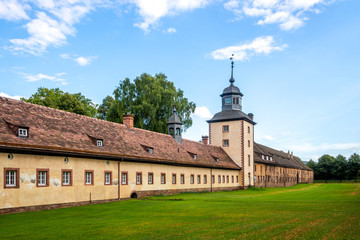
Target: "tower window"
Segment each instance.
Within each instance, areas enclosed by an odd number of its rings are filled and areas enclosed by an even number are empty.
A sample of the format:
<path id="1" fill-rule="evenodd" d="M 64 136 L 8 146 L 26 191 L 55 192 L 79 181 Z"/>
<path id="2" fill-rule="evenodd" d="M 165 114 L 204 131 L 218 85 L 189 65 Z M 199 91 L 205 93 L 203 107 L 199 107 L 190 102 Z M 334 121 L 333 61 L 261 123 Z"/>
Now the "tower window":
<path id="1" fill-rule="evenodd" d="M 223 128 L 223 132 L 229 132 L 229 126 L 228 125 L 224 125 Z"/>
<path id="2" fill-rule="evenodd" d="M 248 126 L 248 133 L 250 133 L 250 126 Z"/>
<path id="3" fill-rule="evenodd" d="M 227 139 L 223 140 L 223 147 L 229 147 L 229 141 L 230 140 Z"/>
<path id="4" fill-rule="evenodd" d="M 180 128 L 176 128 L 176 135 L 179 136 L 181 135 L 181 129 Z"/>
<path id="5" fill-rule="evenodd" d="M 248 156 L 248 166 L 252 165 L 251 164 L 251 158 L 249 154 Z"/>
<path id="6" fill-rule="evenodd" d="M 250 147 L 250 140 L 248 140 L 248 147 Z"/>

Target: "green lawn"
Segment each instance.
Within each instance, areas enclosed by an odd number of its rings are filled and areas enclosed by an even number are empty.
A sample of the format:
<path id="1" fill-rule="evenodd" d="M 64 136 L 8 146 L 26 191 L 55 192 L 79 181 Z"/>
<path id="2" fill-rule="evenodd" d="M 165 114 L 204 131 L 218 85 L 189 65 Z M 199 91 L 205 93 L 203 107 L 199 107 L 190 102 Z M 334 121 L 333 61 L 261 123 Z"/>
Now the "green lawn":
<path id="1" fill-rule="evenodd" d="M 292 239 L 360 239 L 360 184 L 302 184 L 293 187 L 270 189 L 251 189 L 243 191 L 207 193 L 190 193 L 168 196 L 159 196 L 143 200 L 132 200 L 46 211 L 14 214 L 0 216 L 0 238 L 11 239 L 126 239 Z"/>

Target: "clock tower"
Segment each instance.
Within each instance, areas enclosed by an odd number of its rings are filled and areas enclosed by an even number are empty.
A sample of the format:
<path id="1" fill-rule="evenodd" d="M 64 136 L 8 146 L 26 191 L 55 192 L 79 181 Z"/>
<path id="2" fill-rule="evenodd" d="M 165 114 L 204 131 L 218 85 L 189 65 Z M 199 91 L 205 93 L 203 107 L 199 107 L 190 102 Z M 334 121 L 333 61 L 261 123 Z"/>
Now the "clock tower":
<path id="1" fill-rule="evenodd" d="M 226 87 L 220 96 L 222 100 L 222 111 L 215 114 L 212 119 L 208 120 L 209 126 L 209 140 L 211 145 L 221 146 L 224 150 L 233 160 L 237 164 L 242 168 L 240 175 L 240 187 L 246 188 L 250 186 L 254 186 L 254 173 L 253 169 L 254 165 L 254 153 L 253 149 L 254 141 L 254 125 L 256 124 L 253 120 L 253 113 L 245 114 L 242 110 L 242 99 L 243 95 L 238 87 L 234 85 L 235 80 L 233 74 L 234 63 L 231 57 L 231 71 L 230 86 Z"/>

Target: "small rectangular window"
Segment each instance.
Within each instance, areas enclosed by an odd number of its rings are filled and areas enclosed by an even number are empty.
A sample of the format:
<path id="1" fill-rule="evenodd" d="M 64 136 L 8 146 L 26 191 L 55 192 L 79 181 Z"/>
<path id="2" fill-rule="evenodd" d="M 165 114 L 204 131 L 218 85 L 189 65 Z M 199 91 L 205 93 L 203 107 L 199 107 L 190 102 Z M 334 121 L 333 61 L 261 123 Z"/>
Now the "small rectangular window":
<path id="1" fill-rule="evenodd" d="M 262 154 L 262 159 L 265 160 L 265 156 L 263 155 Z"/>
<path id="2" fill-rule="evenodd" d="M 37 187 L 45 187 L 49 186 L 48 182 L 49 176 L 48 174 L 49 170 L 47 169 L 37 169 Z"/>
<path id="3" fill-rule="evenodd" d="M 249 154 L 248 156 L 248 166 L 252 165 L 251 164 L 251 158 Z"/>
<path id="4" fill-rule="evenodd" d="M 234 183 L 234 176 L 232 176 L 232 183 Z"/>
<path id="5" fill-rule="evenodd" d="M 121 175 L 121 181 L 122 185 L 127 185 L 128 183 L 128 172 L 122 172 Z"/>
<path id="6" fill-rule="evenodd" d="M 153 173 L 148 173 L 148 184 L 153 184 Z"/>
<path id="7" fill-rule="evenodd" d="M 221 177 L 222 176 L 218 175 L 218 183 L 221 183 Z"/>
<path id="8" fill-rule="evenodd" d="M 207 175 L 204 175 L 203 179 L 203 183 L 206 184 L 207 184 Z"/>
<path id="9" fill-rule="evenodd" d="M 185 178 L 184 174 L 181 174 L 181 179 L 180 180 L 181 184 L 184 184 L 185 182 Z"/>
<path id="10" fill-rule="evenodd" d="M 19 168 L 4 168 L 4 174 L 6 179 L 5 183 L 4 188 L 19 188 L 19 178 L 20 172 Z"/>
<path id="11" fill-rule="evenodd" d="M 250 126 L 248 126 L 248 133 L 250 133 Z"/>
<path id="12" fill-rule="evenodd" d="M 150 154 L 153 154 L 153 148 L 149 148 L 148 151 Z"/>
<path id="13" fill-rule="evenodd" d="M 163 173 L 161 175 L 161 184 L 166 184 L 166 175 L 167 174 Z"/>
<path id="14" fill-rule="evenodd" d="M 136 175 L 136 183 L 137 185 L 141 185 L 142 183 L 142 173 L 141 172 L 137 172 Z"/>
<path id="15" fill-rule="evenodd" d="M 250 140 L 248 140 L 248 147 L 250 147 Z"/>
<path id="16" fill-rule="evenodd" d="M 64 170 L 63 168 L 62 173 L 62 186 L 72 186 L 72 170 Z"/>
<path id="17" fill-rule="evenodd" d="M 216 176 L 212 175 L 212 182 L 214 185 L 215 181 L 215 177 Z"/>
<path id="18" fill-rule="evenodd" d="M 238 184 L 239 180 L 239 177 L 237 175 L 236 177 L 236 181 Z"/>
<path id="19" fill-rule="evenodd" d="M 197 183 L 200 184 L 201 184 L 201 175 L 198 175 L 197 178 Z"/>
<path id="20" fill-rule="evenodd" d="M 176 184 L 176 174 L 172 174 L 172 184 Z"/>
<path id="21" fill-rule="evenodd" d="M 28 129 L 26 128 L 18 128 L 18 136 L 21 137 L 28 137 Z"/>
<path id="22" fill-rule="evenodd" d="M 222 179 L 223 177 L 223 181 L 221 182 L 225 183 L 225 175 L 223 175 Z"/>
<path id="23" fill-rule="evenodd" d="M 194 175 L 191 175 L 190 178 L 190 183 L 193 184 L 194 184 Z"/>
<path id="24" fill-rule="evenodd" d="M 256 165 L 254 163 L 254 171 L 256 171 Z"/>
<path id="25" fill-rule="evenodd" d="M 97 139 L 97 145 L 98 147 L 102 147 L 103 145 L 103 140 L 101 139 Z"/>
<path id="26" fill-rule="evenodd" d="M 266 160 L 269 160 L 269 156 L 266 156 Z"/>
<path id="27" fill-rule="evenodd" d="M 91 170 L 85 170 L 85 185 L 91 185 L 95 184 L 93 182 L 93 172 L 95 171 Z"/>
<path id="28" fill-rule="evenodd" d="M 223 132 L 229 132 L 229 126 L 228 125 L 224 125 L 223 128 Z"/>
<path id="29" fill-rule="evenodd" d="M 229 183 L 229 176 L 226 176 L 227 183 Z"/>
<path id="30" fill-rule="evenodd" d="M 111 185 L 112 179 L 112 172 L 110 171 L 105 171 L 105 174 L 104 179 L 105 177 L 104 181 L 105 180 L 104 184 L 107 185 Z"/>
<path id="31" fill-rule="evenodd" d="M 230 140 L 226 139 L 224 140 L 223 141 L 223 147 L 228 147 L 229 145 L 229 141 Z"/>

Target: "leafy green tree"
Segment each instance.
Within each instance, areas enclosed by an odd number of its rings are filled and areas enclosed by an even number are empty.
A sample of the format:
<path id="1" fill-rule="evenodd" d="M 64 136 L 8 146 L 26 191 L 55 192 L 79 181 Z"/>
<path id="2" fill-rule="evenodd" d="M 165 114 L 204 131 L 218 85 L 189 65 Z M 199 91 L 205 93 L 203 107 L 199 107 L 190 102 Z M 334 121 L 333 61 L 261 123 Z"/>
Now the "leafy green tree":
<path id="1" fill-rule="evenodd" d="M 71 94 L 66 92 L 61 91 L 59 88 L 49 89 L 40 87 L 29 99 L 23 98 L 20 100 L 40 105 L 58 109 L 75 113 L 88 116 L 95 117 L 97 110 L 97 105 L 95 104 L 89 99 L 84 96 L 80 93 Z"/>
<path id="2" fill-rule="evenodd" d="M 127 78 L 119 83 L 119 85 L 114 91 L 114 101 L 107 97 L 104 100 L 100 107 L 102 116 L 104 116 L 106 120 L 115 122 L 122 123 L 123 114 L 130 113 L 134 114 L 134 126 L 140 128 L 163 133 L 167 133 L 167 123 L 168 119 L 172 114 L 172 109 L 175 104 L 178 114 L 182 121 L 185 129 L 192 125 L 192 120 L 190 116 L 195 110 L 196 106 L 194 102 L 189 102 L 187 98 L 184 97 L 184 92 L 180 89 L 176 89 L 173 83 L 167 79 L 166 75 L 159 73 L 154 76 L 144 73 L 132 82 Z"/>
<path id="3" fill-rule="evenodd" d="M 345 157 L 339 154 L 335 159 L 334 164 L 332 171 L 333 172 L 332 174 L 335 178 L 335 179 L 339 180 L 348 179 L 348 174 L 347 176 L 346 171 L 348 163 Z"/>
<path id="4" fill-rule="evenodd" d="M 332 179 L 334 178 L 333 173 L 334 175 L 333 169 L 333 165 L 335 161 L 335 158 L 331 156 L 326 154 L 326 155 L 321 156 L 318 160 L 319 179 L 326 180 Z"/>
<path id="5" fill-rule="evenodd" d="M 356 153 L 355 153 L 351 155 L 348 160 L 348 164 L 349 178 L 352 179 L 356 178 L 360 169 L 360 155 Z"/>
<path id="6" fill-rule="evenodd" d="M 107 115 L 112 104 L 114 104 L 115 100 L 113 97 L 109 96 L 108 96 L 104 98 L 102 104 L 98 107 L 97 112 L 97 118 L 101 119 L 105 119 L 104 120 L 108 118 Z"/>

